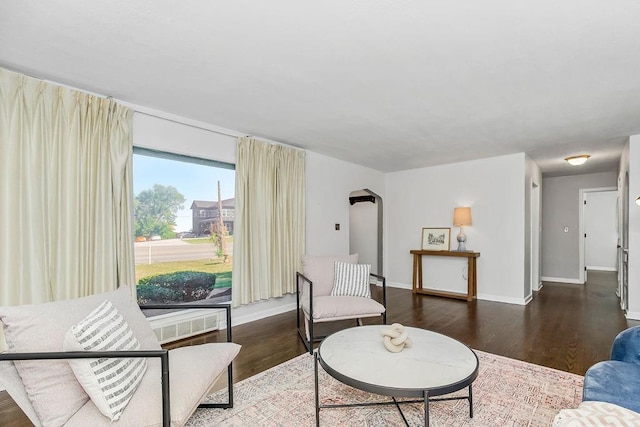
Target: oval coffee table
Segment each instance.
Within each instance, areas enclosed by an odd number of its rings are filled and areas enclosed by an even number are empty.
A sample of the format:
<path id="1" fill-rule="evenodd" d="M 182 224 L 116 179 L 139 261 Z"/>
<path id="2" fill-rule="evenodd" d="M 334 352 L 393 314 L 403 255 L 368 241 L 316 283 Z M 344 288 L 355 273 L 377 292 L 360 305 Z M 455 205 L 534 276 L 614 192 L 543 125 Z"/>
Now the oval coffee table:
<path id="1" fill-rule="evenodd" d="M 391 353 L 385 349 L 380 331 L 389 327 L 389 325 L 372 325 L 349 328 L 330 335 L 322 341 L 315 355 L 315 380 L 316 424 L 319 425 L 319 413 L 322 408 L 395 404 L 406 424 L 408 423 L 399 405 L 403 403 L 424 402 L 425 427 L 429 425 L 429 402 L 436 400 L 455 400 L 468 399 L 470 408 L 470 417 L 473 418 L 472 393 L 472 383 L 477 377 L 479 364 L 477 356 L 469 347 L 459 341 L 438 333 L 418 328 L 406 327 L 409 336 L 413 342 L 413 346 L 398 353 Z M 369 392 L 392 397 L 392 401 L 374 402 L 365 404 L 321 405 L 319 397 L 318 364 L 332 377 L 347 385 Z M 467 386 L 469 390 L 468 396 L 432 399 L 435 396 L 440 396 L 460 390 Z M 420 398 L 420 400 L 396 401 L 396 397 L 409 398 Z"/>

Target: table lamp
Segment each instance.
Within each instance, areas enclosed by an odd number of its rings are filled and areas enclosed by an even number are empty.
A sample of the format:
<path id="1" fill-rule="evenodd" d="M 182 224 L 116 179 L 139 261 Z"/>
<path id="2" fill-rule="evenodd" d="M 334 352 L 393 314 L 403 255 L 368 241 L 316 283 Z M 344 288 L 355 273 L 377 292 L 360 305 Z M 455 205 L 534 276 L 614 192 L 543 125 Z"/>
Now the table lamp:
<path id="1" fill-rule="evenodd" d="M 454 215 L 453 222 L 454 226 L 459 226 L 460 228 L 459 234 L 457 235 L 458 247 L 456 251 L 467 251 L 465 244 L 466 240 L 466 236 L 464 232 L 463 227 L 472 225 L 472 219 L 471 214 L 470 207 L 455 207 L 454 210 Z"/>

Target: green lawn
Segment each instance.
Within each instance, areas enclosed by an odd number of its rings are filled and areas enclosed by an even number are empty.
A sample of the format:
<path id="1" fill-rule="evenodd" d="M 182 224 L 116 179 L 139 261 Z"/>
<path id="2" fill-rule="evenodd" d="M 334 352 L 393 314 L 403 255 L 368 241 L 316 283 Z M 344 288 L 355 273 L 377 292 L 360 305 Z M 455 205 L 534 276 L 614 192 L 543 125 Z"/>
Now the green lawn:
<path id="1" fill-rule="evenodd" d="M 177 271 L 200 271 L 216 274 L 216 288 L 223 287 L 230 287 L 232 275 L 232 263 L 230 257 L 227 263 L 223 263 L 221 259 L 207 259 L 156 263 L 152 264 L 138 264 L 135 266 L 136 274 L 136 282 L 138 282 L 141 278 L 154 275 L 176 272 Z"/>
<path id="2" fill-rule="evenodd" d="M 198 238 L 186 238 L 181 240 L 183 241 L 190 244 L 213 244 L 213 239 L 210 237 L 202 237 Z"/>
<path id="3" fill-rule="evenodd" d="M 191 244 L 213 244 L 213 239 L 210 237 L 201 237 L 197 238 L 189 238 L 181 239 L 185 242 Z M 227 244 L 233 243 L 233 236 L 227 236 Z"/>

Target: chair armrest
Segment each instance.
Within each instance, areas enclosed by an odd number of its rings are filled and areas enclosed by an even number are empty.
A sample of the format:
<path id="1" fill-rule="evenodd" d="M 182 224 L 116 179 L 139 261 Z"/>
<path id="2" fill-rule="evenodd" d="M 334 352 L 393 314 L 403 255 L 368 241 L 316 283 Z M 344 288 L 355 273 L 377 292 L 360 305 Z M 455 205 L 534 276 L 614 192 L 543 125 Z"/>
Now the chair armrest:
<path id="1" fill-rule="evenodd" d="M 370 277 L 374 277 L 377 281 L 381 281 L 382 283 L 382 304 L 386 309 L 386 278 L 383 276 L 372 273 L 370 273 Z"/>
<path id="2" fill-rule="evenodd" d="M 169 361 L 168 350 L 130 350 L 126 351 L 87 351 L 53 352 L 6 353 L 0 353 L 0 361 L 39 360 L 89 359 L 102 358 L 121 358 L 125 357 L 148 358 L 161 358 L 162 409 L 163 425 L 168 427 L 171 423 L 170 406 L 169 367 Z"/>
<path id="3" fill-rule="evenodd" d="M 626 362 L 640 364 L 640 326 L 636 326 L 627 329 L 619 333 L 614 340 L 611 352 L 611 359 Z"/>
<path id="4" fill-rule="evenodd" d="M 313 282 L 308 278 L 300 272 L 296 272 L 296 306 L 299 307 L 301 306 L 301 292 L 303 292 L 305 283 L 309 285 L 308 295 L 310 307 L 310 312 L 313 313 Z M 302 286 L 299 284 L 302 280 Z"/>
<path id="5" fill-rule="evenodd" d="M 231 310 L 230 304 L 208 304 L 204 305 L 196 304 L 145 304 L 139 306 L 141 310 L 148 309 L 217 309 L 225 309 L 226 313 L 227 331 L 226 338 L 228 342 L 232 342 Z"/>
<path id="6" fill-rule="evenodd" d="M 383 284 L 383 286 L 386 286 L 386 279 L 384 276 L 378 275 L 374 273 L 370 273 L 370 276 L 376 279 L 378 280 L 376 281 L 381 281 Z"/>
<path id="7" fill-rule="evenodd" d="M 302 285 L 303 287 L 305 283 L 309 285 L 309 296 L 312 297 L 313 295 L 313 282 L 308 278 L 301 273 L 300 272 L 296 272 L 296 293 L 299 295 L 302 290 L 303 292 L 303 289 L 301 289 L 300 282 L 302 280 Z"/>
<path id="8" fill-rule="evenodd" d="M 311 292 L 313 284 L 312 281 L 305 276 L 301 273 L 300 272 L 296 272 L 296 290 L 299 294 L 300 290 L 299 285 L 300 280 L 309 284 L 310 290 Z"/>

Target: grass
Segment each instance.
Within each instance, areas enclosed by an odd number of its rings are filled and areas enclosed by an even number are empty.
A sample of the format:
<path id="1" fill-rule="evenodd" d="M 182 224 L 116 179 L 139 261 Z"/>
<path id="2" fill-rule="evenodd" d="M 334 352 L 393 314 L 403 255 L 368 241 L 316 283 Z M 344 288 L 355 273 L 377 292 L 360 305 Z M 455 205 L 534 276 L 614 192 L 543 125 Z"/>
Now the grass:
<path id="1" fill-rule="evenodd" d="M 221 259 L 208 259 L 179 261 L 165 262 L 150 264 L 137 264 L 135 267 L 136 282 L 138 282 L 141 278 L 154 275 L 170 273 L 178 271 L 199 271 L 213 273 L 217 274 L 215 288 L 226 287 L 231 287 L 232 271 L 232 261 L 230 256 L 228 262 L 224 263 Z"/>
<path id="2" fill-rule="evenodd" d="M 213 239 L 210 237 L 202 237 L 198 238 L 188 238 L 182 240 L 185 242 L 191 244 L 213 244 Z M 233 243 L 233 236 L 227 236 L 227 244 L 229 244 Z"/>
<path id="3" fill-rule="evenodd" d="M 209 237 L 202 237 L 198 238 L 189 238 L 181 239 L 185 242 L 191 244 L 213 244 L 213 239 Z"/>

